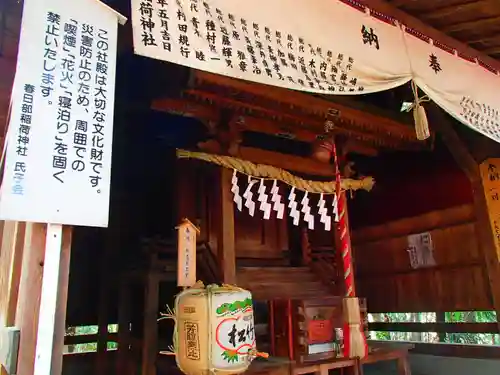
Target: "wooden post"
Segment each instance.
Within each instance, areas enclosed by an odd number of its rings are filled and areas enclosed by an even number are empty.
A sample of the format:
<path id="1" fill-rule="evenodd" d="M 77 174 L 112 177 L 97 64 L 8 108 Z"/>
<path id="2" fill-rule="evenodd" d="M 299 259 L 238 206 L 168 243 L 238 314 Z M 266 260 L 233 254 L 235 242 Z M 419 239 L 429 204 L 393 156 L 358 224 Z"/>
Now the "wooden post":
<path id="1" fill-rule="evenodd" d="M 145 295 L 144 326 L 142 348 L 142 375 L 156 375 L 156 360 L 158 353 L 158 326 L 157 321 L 159 310 L 159 280 L 158 275 L 155 270 L 157 256 L 152 256 L 151 265 L 145 281 Z"/>
<path id="2" fill-rule="evenodd" d="M 24 241 L 25 223 L 9 221 L 4 221 L 0 223 L 1 229 L 0 267 L 0 329 L 14 326 L 17 302 L 22 261 L 22 254 Z M 6 371 L 1 365 L 0 374 L 5 375 Z"/>
<path id="3" fill-rule="evenodd" d="M 98 299 L 99 303 L 98 308 L 98 322 L 97 345 L 97 363 L 96 374 L 100 375 L 104 375 L 108 373 L 107 362 L 108 321 L 109 282 L 112 275 L 108 267 L 110 263 L 110 246 L 105 247 L 103 257 L 101 260 L 101 265 L 99 275 L 100 280 L 99 285 L 100 289 Z"/>
<path id="4" fill-rule="evenodd" d="M 219 234 L 217 244 L 217 253 L 224 284 L 236 284 L 236 266 L 235 243 L 235 231 L 233 198 L 231 188 L 232 171 L 226 168 L 220 168 L 219 201 Z"/>
<path id="5" fill-rule="evenodd" d="M 450 119 L 441 109 L 434 105 L 429 107 L 429 113 L 433 121 L 432 126 L 440 132 L 442 138 L 458 165 L 464 172 L 470 180 L 473 192 L 474 205 L 476 217 L 475 227 L 478 238 L 478 243 L 484 258 L 489 280 L 492 304 L 496 312 L 498 324 L 500 329 L 500 254 L 497 253 L 495 245 L 495 232 L 491 226 L 484 189 L 480 174 L 479 167 L 477 163 L 454 130 Z"/>
<path id="6" fill-rule="evenodd" d="M 21 272 L 18 301 L 15 318 L 15 324 L 21 331 L 19 347 L 18 364 L 18 374 L 27 375 L 33 374 L 34 368 L 36 346 L 40 303 L 45 249 L 46 225 L 42 224 L 27 223 L 25 233 Z"/>
<path id="7" fill-rule="evenodd" d="M 62 374 L 63 357 L 64 347 L 64 340 L 66 332 L 66 318 L 68 294 L 70 260 L 71 254 L 72 232 L 72 227 L 64 226 L 62 233 L 62 244 L 59 277 L 59 283 L 57 291 L 57 307 L 55 315 L 55 321 L 54 340 L 52 358 L 51 375 L 58 375 Z"/>
<path id="8" fill-rule="evenodd" d="M 130 332 L 130 325 L 131 321 L 130 310 L 131 306 L 130 295 L 130 284 L 124 275 L 120 285 L 118 320 L 118 361 L 116 362 L 117 374 L 126 375 L 130 374 L 129 365 L 131 352 L 130 349 L 130 341 L 131 337 Z"/>
<path id="9" fill-rule="evenodd" d="M 60 375 L 62 370 L 62 360 L 64 345 L 65 324 L 69 271 L 69 258 L 71 242 L 71 228 L 65 228 L 60 224 L 46 224 L 46 230 L 45 253 L 43 267 L 43 274 L 39 313 L 39 321 L 44 323 L 38 325 L 34 366 L 34 375 Z M 67 236 L 63 240 L 63 233 Z"/>

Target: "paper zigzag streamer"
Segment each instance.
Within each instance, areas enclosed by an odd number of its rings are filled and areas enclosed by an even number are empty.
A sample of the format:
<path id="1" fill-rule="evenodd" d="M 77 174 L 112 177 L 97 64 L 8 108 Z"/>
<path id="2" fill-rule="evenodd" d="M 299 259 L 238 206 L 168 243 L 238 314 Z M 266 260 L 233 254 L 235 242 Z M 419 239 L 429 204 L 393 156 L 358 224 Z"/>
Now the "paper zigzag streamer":
<path id="1" fill-rule="evenodd" d="M 271 200 L 273 203 L 273 208 L 277 213 L 277 217 L 278 219 L 282 219 L 284 215 L 284 212 L 285 206 L 281 201 L 281 197 L 279 194 L 279 188 L 275 179 L 271 190 Z"/>
<path id="2" fill-rule="evenodd" d="M 263 218 L 269 221 L 272 208 L 272 206 L 268 201 L 268 197 L 265 191 L 266 191 L 266 187 L 264 183 L 264 179 L 260 179 L 260 185 L 258 191 L 259 197 L 258 195 L 258 200 L 260 203 L 260 205 L 259 209 L 264 212 Z"/>
<path id="3" fill-rule="evenodd" d="M 299 225 L 300 217 L 300 212 L 297 208 L 297 203 L 295 200 L 296 196 L 295 191 L 295 187 L 292 187 L 292 188 L 288 197 L 289 201 L 288 207 L 290 208 L 290 215 L 293 219 L 293 225 L 297 226 Z"/>
<path id="4" fill-rule="evenodd" d="M 326 207 L 326 202 L 322 193 L 320 197 L 318 204 L 318 212 L 320 216 L 320 222 L 323 223 L 326 231 L 331 231 L 331 218 L 328 214 L 328 211 Z"/>
<path id="5" fill-rule="evenodd" d="M 242 210 L 243 200 L 241 196 L 240 197 L 238 182 L 237 172 L 238 171 L 234 170 L 232 180 L 232 186 L 231 191 L 234 195 L 233 200 L 236 204 L 237 208 L 241 213 Z"/>
<path id="6" fill-rule="evenodd" d="M 308 191 L 307 193 L 306 191 L 301 202 L 302 208 L 301 206 L 301 210 L 304 215 L 304 221 L 308 223 L 308 228 L 311 230 L 315 229 L 314 228 L 314 217 L 311 213 L 311 208 L 309 205 Z"/>
<path id="7" fill-rule="evenodd" d="M 258 180 L 253 180 L 250 176 L 248 186 L 246 190 L 243 195 L 243 197 L 245 200 L 245 207 L 247 207 L 249 211 L 250 216 L 254 217 L 256 203 L 252 201 L 253 194 L 251 190 L 253 186 L 257 181 Z"/>
<path id="8" fill-rule="evenodd" d="M 272 211 L 275 210 L 277 219 L 283 219 L 285 211 L 285 203 L 282 202 L 277 180 L 273 180 L 273 185 L 270 192 L 271 194 L 269 203 L 269 194 L 266 193 L 266 187 L 263 179 L 256 180 L 249 176 L 248 179 L 248 185 L 242 196 L 239 189 L 237 171 L 235 169 L 232 178 L 232 186 L 231 191 L 234 195 L 233 199 L 239 211 L 242 211 L 243 205 L 248 209 L 250 216 L 254 216 L 256 207 L 256 203 L 254 202 L 252 189 L 255 184 L 260 181 L 258 192 L 259 209 L 263 212 L 263 218 L 269 221 Z M 310 200 L 308 196 L 309 192 L 305 192 L 303 197 L 300 202 L 301 206 L 300 211 L 298 208 L 297 195 L 293 186 L 288 197 L 289 216 L 293 219 L 293 225 L 298 226 L 300 222 L 301 212 L 303 215 L 303 220 L 307 223 L 310 230 L 314 230 L 315 218 L 311 211 Z M 331 231 L 332 221 L 339 222 L 338 202 L 338 196 L 334 194 L 332 203 L 333 211 L 332 215 L 329 215 L 326 201 L 323 192 L 318 202 L 318 214 L 320 217 L 319 221 L 323 224 L 326 231 Z"/>
<path id="9" fill-rule="evenodd" d="M 332 205 L 333 206 L 333 210 L 334 220 L 335 222 L 339 222 L 339 218 L 338 203 L 338 197 L 335 193 Z"/>

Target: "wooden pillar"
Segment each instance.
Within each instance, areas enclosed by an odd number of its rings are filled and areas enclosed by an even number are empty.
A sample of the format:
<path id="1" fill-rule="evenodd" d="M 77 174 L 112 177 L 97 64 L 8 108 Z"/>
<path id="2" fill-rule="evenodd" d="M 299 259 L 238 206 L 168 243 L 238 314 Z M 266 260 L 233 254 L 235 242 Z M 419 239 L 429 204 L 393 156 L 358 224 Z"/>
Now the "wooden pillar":
<path id="1" fill-rule="evenodd" d="M 26 226 L 22 259 L 21 274 L 18 301 L 15 318 L 15 326 L 21 330 L 18 361 L 18 369 L 17 373 L 21 375 L 33 375 L 38 327 L 38 322 L 42 284 L 46 234 L 46 225 L 42 224 L 27 223 Z"/>
<path id="2" fill-rule="evenodd" d="M 130 341 L 131 337 L 130 332 L 131 317 L 130 310 L 131 306 L 130 295 L 130 285 L 124 276 L 120 284 L 119 299 L 118 322 L 118 360 L 116 364 L 116 373 L 122 375 L 126 375 L 130 374 L 129 366 L 131 353 L 130 348 Z"/>
<path id="3" fill-rule="evenodd" d="M 59 280 L 57 294 L 57 308 L 55 316 L 55 326 L 52 363 L 51 370 L 51 375 L 58 375 L 62 374 L 63 357 L 64 347 L 64 341 L 66 330 L 66 318 L 68 294 L 70 261 L 71 253 L 72 231 L 72 227 L 63 227 L 61 250 L 61 254 Z"/>
<path id="4" fill-rule="evenodd" d="M 220 168 L 220 182 L 218 191 L 219 197 L 219 222 L 217 248 L 217 255 L 224 283 L 229 284 L 236 284 L 236 267 L 235 244 L 235 232 L 233 196 L 231 190 L 231 182 L 233 171 L 226 168 Z"/>
<path id="5" fill-rule="evenodd" d="M 107 349 L 108 335 L 108 303 L 110 290 L 109 285 L 109 280 L 112 276 L 108 269 L 109 261 L 109 247 L 106 246 L 104 255 L 101 261 L 99 290 L 98 320 L 97 347 L 97 369 L 96 373 L 99 375 L 104 375 L 108 373 Z"/>
<path id="6" fill-rule="evenodd" d="M 10 327 L 14 325 L 18 295 L 18 291 L 22 261 L 22 257 L 25 229 L 25 223 L 10 221 L 4 221 L 0 223 L 1 229 L 0 267 L 0 326 Z"/>
<path id="7" fill-rule="evenodd" d="M 0 224 L 1 237 L 0 260 L 0 329 L 3 327 L 12 327 L 15 323 L 15 316 L 17 304 L 22 261 L 25 227 L 24 223 L 9 221 L 2 221 Z M 1 365 L 0 374 L 5 375 L 6 371 Z"/>
<path id="8" fill-rule="evenodd" d="M 450 151 L 456 162 L 470 180 L 473 192 L 474 206 L 476 216 L 475 227 L 479 246 L 485 262 L 489 280 L 492 304 L 496 312 L 499 328 L 500 330 L 500 254 L 496 249 L 496 237 L 495 232 L 490 223 L 489 211 L 487 206 L 485 192 L 480 173 L 478 164 L 454 130 L 451 120 L 441 109 L 434 105 L 429 107 L 432 121 L 431 125 L 438 130 L 441 135 L 444 142 Z"/>
<path id="9" fill-rule="evenodd" d="M 159 312 L 159 278 L 157 273 L 155 270 L 156 256 L 152 256 L 151 265 L 145 281 L 145 298 L 144 321 L 143 326 L 144 326 L 142 346 L 142 375 L 156 375 L 156 361 L 159 349 L 158 346 L 158 325 L 157 320 Z"/>

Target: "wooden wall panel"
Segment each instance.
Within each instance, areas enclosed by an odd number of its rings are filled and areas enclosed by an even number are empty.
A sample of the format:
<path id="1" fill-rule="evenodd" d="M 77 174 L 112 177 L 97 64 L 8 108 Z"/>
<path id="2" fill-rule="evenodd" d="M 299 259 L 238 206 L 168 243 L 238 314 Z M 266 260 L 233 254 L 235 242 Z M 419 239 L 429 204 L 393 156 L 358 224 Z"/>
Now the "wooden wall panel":
<path id="1" fill-rule="evenodd" d="M 492 309 L 486 273 L 477 241 L 473 209 L 471 204 L 444 210 L 436 211 L 423 215 L 391 222 L 383 225 L 360 229 L 352 234 L 356 260 L 355 264 L 359 295 L 368 298 L 368 307 L 371 312 L 410 312 Z M 412 269 L 409 259 L 407 238 L 409 234 L 419 233 L 427 231 L 431 233 L 434 249 L 435 266 L 426 268 Z"/>
<path id="2" fill-rule="evenodd" d="M 187 217 L 201 227 L 200 240 L 209 242 L 212 250 L 217 249 L 217 221 L 218 212 L 217 207 L 218 198 L 216 177 L 218 173 L 218 168 L 211 165 L 193 160 L 179 160 L 177 164 L 177 196 L 178 218 Z M 246 207 L 241 213 L 234 207 L 235 223 L 235 237 L 236 257 L 241 258 L 283 258 L 283 252 L 288 250 L 287 220 L 277 220 L 274 213 L 269 220 L 264 220 L 257 201 L 257 186 L 253 186 L 253 200 L 257 202 L 254 217 L 250 216 Z M 246 185 L 240 181 L 240 195 L 245 191 Z M 271 185 L 269 185 L 266 192 L 270 193 Z"/>
<path id="3" fill-rule="evenodd" d="M 273 217 L 269 220 L 264 220 L 262 216 L 262 212 L 257 209 L 254 217 L 250 216 L 247 210 L 239 211 L 235 208 L 235 227 L 236 253 L 237 257 L 244 258 L 283 258 L 283 251 L 287 250 L 288 246 L 287 233 L 287 224 L 286 220 L 280 220 Z"/>

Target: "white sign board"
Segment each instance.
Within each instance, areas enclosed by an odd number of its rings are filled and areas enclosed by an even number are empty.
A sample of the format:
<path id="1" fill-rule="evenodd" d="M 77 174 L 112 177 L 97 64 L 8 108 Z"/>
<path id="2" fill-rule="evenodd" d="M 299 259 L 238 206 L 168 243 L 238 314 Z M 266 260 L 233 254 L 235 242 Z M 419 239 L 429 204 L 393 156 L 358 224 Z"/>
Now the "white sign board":
<path id="1" fill-rule="evenodd" d="M 116 59 L 117 45 L 117 14 L 96 0 L 25 0 L 16 74 L 12 96 L 12 109 L 7 138 L 5 171 L 0 192 L 0 219 L 102 227 L 106 227 L 108 223 Z"/>
<path id="2" fill-rule="evenodd" d="M 433 246 L 431 234 L 428 232 L 423 233 L 408 235 L 408 248 L 410 263 L 412 268 L 416 269 L 418 268 L 436 266 L 435 260 L 433 254 Z"/>

